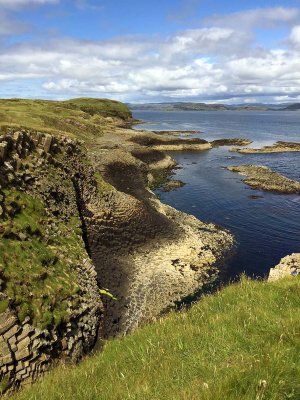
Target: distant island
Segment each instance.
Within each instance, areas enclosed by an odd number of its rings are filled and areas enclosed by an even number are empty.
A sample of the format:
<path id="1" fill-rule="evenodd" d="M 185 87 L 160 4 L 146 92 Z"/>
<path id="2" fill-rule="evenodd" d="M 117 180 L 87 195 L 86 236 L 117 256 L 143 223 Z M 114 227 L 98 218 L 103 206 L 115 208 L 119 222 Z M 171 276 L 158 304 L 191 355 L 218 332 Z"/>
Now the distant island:
<path id="1" fill-rule="evenodd" d="M 171 102 L 169 103 L 149 103 L 137 104 L 131 103 L 127 104 L 131 111 L 135 111 L 139 110 L 140 111 L 300 111 L 300 103 L 286 104 L 248 104 L 228 105 L 215 103 L 213 104 L 202 103 L 184 102 Z"/>

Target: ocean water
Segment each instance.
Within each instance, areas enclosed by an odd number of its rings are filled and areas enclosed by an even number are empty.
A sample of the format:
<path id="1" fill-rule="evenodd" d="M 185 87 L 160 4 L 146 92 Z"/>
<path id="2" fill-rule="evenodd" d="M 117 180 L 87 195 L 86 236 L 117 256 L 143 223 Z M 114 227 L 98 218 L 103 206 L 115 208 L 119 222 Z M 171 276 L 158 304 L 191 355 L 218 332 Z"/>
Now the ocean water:
<path id="1" fill-rule="evenodd" d="M 194 215 L 204 221 L 212 222 L 228 229 L 235 235 L 237 245 L 236 252 L 228 266 L 228 274 L 231 279 L 243 272 L 250 276 L 262 277 L 286 255 L 300 251 L 300 195 L 286 195 L 267 192 L 252 189 L 243 183 L 241 176 L 224 169 L 225 166 L 247 164 L 264 165 L 293 179 L 300 180 L 300 153 L 249 154 L 245 155 L 229 152 L 229 147 L 222 147 L 203 152 L 174 152 L 169 154 L 177 160 L 181 168 L 175 171 L 174 179 L 178 179 L 187 183 L 184 187 L 168 193 L 157 191 L 162 201 L 180 210 Z M 135 111 L 134 117 L 150 123 L 135 126 L 136 129 L 153 130 L 198 130 L 202 132 L 193 136 L 210 140 L 224 138 L 243 137 L 253 140 L 252 146 L 259 147 L 272 144 L 279 140 L 300 142 L 300 112 L 185 112 L 153 112 Z"/>

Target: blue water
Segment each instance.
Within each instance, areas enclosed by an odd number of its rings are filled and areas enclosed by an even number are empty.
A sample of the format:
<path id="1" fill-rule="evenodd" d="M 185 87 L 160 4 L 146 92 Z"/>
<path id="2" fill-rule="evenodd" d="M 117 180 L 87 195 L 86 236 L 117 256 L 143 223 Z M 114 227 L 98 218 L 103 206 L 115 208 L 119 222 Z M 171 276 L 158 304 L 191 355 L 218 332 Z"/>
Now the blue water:
<path id="1" fill-rule="evenodd" d="M 289 177 L 300 181 L 300 153 L 249 154 L 245 155 L 229 152 L 229 147 L 221 147 L 203 152 L 176 152 L 170 153 L 177 161 L 182 168 L 175 171 L 174 178 L 186 182 L 186 186 L 172 192 L 157 191 L 162 201 L 180 210 L 194 215 L 204 221 L 212 222 L 227 228 L 235 235 L 237 242 L 237 252 L 230 262 L 229 270 L 231 278 L 244 272 L 251 276 L 263 276 L 286 255 L 295 252 L 300 252 L 300 196 L 271 193 L 252 189 L 243 183 L 241 176 L 223 168 L 231 165 L 250 164 L 265 165 Z M 136 126 L 136 129 L 153 130 L 198 130 L 202 132 L 194 136 L 209 140 L 234 137 L 244 137 L 253 140 L 253 147 L 269 145 L 279 140 L 296 141 L 300 142 L 300 112 L 227 112 L 135 112 L 134 117 L 152 123 Z M 259 197 L 255 199 L 250 198 L 254 195 Z"/>

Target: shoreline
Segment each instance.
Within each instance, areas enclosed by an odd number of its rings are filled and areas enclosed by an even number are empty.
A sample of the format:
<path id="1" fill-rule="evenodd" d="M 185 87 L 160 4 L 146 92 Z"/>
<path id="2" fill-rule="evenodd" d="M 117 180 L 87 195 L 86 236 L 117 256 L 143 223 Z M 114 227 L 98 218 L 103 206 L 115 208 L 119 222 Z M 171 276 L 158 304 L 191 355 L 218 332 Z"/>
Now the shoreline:
<path id="1" fill-rule="evenodd" d="M 105 232 L 102 236 L 112 235 L 109 244 L 99 246 L 99 241 L 91 242 L 91 254 L 103 286 L 108 288 L 118 300 L 104 299 L 105 310 L 103 336 L 121 336 L 133 330 L 138 326 L 157 318 L 162 313 L 172 308 L 185 297 L 190 296 L 209 285 L 216 279 L 223 260 L 228 257 L 234 242 L 233 236 L 226 230 L 209 223 L 205 223 L 192 216 L 174 209 L 162 203 L 149 188 L 160 173 L 168 174 L 177 164 L 162 148 L 171 148 L 180 151 L 184 148 L 193 151 L 203 151 L 211 148 L 210 143 L 202 140 L 172 138 L 152 132 L 130 129 L 116 128 L 113 132 L 109 129 L 100 142 L 96 153 L 93 157 L 93 163 L 100 172 L 104 179 L 112 188 L 101 201 L 101 207 L 106 209 L 105 214 L 109 213 L 112 219 L 105 223 Z M 96 230 L 103 230 L 103 226 L 95 221 Z M 120 272 L 118 278 L 112 268 Z M 106 144 L 109 137 L 110 147 Z M 122 233 L 126 230 L 126 239 Z"/>

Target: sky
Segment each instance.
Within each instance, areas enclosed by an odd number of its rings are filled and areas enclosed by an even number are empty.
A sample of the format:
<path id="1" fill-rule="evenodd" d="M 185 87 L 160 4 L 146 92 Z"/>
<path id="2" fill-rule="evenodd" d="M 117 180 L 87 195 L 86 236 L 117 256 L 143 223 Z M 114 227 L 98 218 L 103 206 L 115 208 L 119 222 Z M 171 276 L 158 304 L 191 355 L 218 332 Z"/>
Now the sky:
<path id="1" fill-rule="evenodd" d="M 89 97 L 110 98 L 131 103 L 183 101 L 236 104 L 245 103 L 275 103 L 300 102 L 300 0 L 263 1 L 187 0 L 33 0 L 0 0 L 0 98 L 26 98 L 65 99 L 77 97 Z"/>

